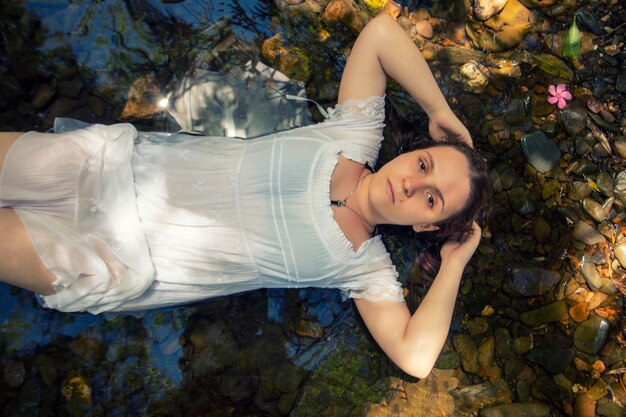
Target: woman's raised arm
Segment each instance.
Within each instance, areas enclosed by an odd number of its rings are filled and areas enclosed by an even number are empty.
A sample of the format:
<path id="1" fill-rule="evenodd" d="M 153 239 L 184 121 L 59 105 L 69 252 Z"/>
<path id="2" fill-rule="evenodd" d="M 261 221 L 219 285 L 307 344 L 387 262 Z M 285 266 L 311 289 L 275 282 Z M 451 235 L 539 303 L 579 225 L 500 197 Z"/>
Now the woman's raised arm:
<path id="1" fill-rule="evenodd" d="M 338 102 L 342 103 L 348 99 L 363 99 L 373 96 L 382 96 L 385 92 L 387 75 L 391 76 L 405 88 L 428 115 L 430 133 L 433 139 L 441 139 L 447 136 L 454 136 L 471 144 L 471 139 L 468 131 L 452 112 L 435 80 L 429 67 L 417 47 L 404 31 L 390 15 L 383 13 L 370 21 L 362 31 L 353 47 L 342 76 Z"/>
<path id="2" fill-rule="evenodd" d="M 411 316 L 406 304 L 388 301 L 375 303 L 359 299 L 354 301 L 368 329 L 383 351 L 405 372 L 419 378 L 424 378 L 429 374 L 439 355 L 448 334 L 462 272 L 478 245 L 480 238 L 480 227 L 474 222 L 471 236 L 463 243 L 447 241 L 441 249 L 442 262 L 440 270 L 416 312 Z"/>

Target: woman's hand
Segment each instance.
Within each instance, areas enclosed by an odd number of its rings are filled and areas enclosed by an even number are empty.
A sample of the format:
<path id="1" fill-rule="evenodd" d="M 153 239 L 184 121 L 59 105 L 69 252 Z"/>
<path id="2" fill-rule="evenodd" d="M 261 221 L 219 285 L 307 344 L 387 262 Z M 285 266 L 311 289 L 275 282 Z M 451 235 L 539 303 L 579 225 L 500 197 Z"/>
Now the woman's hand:
<path id="1" fill-rule="evenodd" d="M 441 247 L 440 252 L 442 263 L 453 261 L 458 263 L 464 267 L 469 261 L 478 246 L 481 236 L 481 229 L 474 220 L 470 234 L 464 242 L 454 241 L 447 240 Z"/>
<path id="2" fill-rule="evenodd" d="M 429 115 L 429 132 L 432 139 L 438 141 L 443 140 L 447 137 L 455 137 L 466 143 L 471 147 L 473 147 L 472 139 L 467 129 L 451 110 L 448 107 L 446 110 Z"/>

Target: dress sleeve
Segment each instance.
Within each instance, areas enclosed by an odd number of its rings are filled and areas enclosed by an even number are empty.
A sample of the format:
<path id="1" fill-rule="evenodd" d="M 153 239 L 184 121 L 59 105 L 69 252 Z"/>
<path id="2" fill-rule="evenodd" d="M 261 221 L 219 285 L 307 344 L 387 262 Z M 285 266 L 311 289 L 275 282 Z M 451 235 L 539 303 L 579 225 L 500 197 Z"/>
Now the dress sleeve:
<path id="1" fill-rule="evenodd" d="M 383 122 L 385 117 L 385 96 L 373 96 L 365 99 L 347 99 L 341 104 L 337 104 L 334 109 L 328 109 L 329 120 L 361 119 L 365 118 L 370 120 L 374 120 L 378 122 Z"/>

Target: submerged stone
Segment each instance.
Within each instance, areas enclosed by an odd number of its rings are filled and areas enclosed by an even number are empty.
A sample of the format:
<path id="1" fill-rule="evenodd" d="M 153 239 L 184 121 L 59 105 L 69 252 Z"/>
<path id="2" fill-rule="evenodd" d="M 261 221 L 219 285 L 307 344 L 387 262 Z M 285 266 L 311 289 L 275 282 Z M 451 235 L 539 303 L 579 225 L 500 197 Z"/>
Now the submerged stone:
<path id="1" fill-rule="evenodd" d="M 548 323 L 560 321 L 563 316 L 567 313 L 567 304 L 563 301 L 556 301 L 534 310 L 521 313 L 520 316 L 521 321 L 527 325 L 533 327 Z"/>
<path id="2" fill-rule="evenodd" d="M 511 279 L 506 281 L 504 285 L 505 291 L 511 295 L 528 297 L 533 296 L 537 296 L 543 294 L 552 288 L 559 282 L 560 276 L 557 272 L 544 269 L 535 265 L 524 265 L 516 267 L 510 269 Z"/>
<path id="3" fill-rule="evenodd" d="M 522 136 L 521 141 L 523 151 L 529 163 L 540 172 L 543 173 L 550 171 L 556 164 L 559 160 L 561 154 L 559 149 L 554 142 L 550 139 L 541 131 L 538 131 Z"/>
<path id="4" fill-rule="evenodd" d="M 605 241 L 605 237 L 592 226 L 587 223 L 583 221 L 578 221 L 574 227 L 572 234 L 573 238 L 586 244 L 587 245 L 594 245 Z"/>
<path id="5" fill-rule="evenodd" d="M 582 274 L 590 288 L 594 291 L 600 288 L 602 284 L 602 278 L 597 270 L 595 265 L 590 254 L 585 252 L 583 256 L 581 261 L 580 268 Z"/>
<path id="6" fill-rule="evenodd" d="M 479 370 L 478 359 L 478 350 L 476 344 L 469 334 L 461 334 L 453 337 L 453 344 L 460 356 L 462 365 L 464 371 L 477 374 Z"/>
<path id="7" fill-rule="evenodd" d="M 576 136 L 585 128 L 585 124 L 587 117 L 587 110 L 582 106 L 576 103 L 571 103 L 563 109 L 559 110 L 557 117 L 560 125 L 569 136 Z"/>
<path id="8" fill-rule="evenodd" d="M 558 348 L 551 347 L 547 348 L 534 348 L 527 354 L 527 358 L 533 362 L 541 366 L 549 372 L 555 375 L 562 373 L 573 359 L 575 354 L 574 350 L 570 348 Z"/>
<path id="9" fill-rule="evenodd" d="M 528 190 L 524 187 L 517 187 L 512 189 L 508 192 L 509 200 L 513 209 L 522 216 L 525 216 L 535 212 L 537 207 L 534 199 Z"/>
<path id="10" fill-rule="evenodd" d="M 574 344 L 576 348 L 583 352 L 587 353 L 594 354 L 600 351 L 604 345 L 607 339 L 610 326 L 609 322 L 605 319 L 600 317 L 593 317 L 578 325 L 574 334 Z"/>
<path id="11" fill-rule="evenodd" d="M 548 405 L 541 403 L 533 402 L 535 403 L 520 403 L 504 404 L 488 407 L 481 410 L 479 416 L 482 417 L 548 417 L 550 414 L 550 409 Z"/>

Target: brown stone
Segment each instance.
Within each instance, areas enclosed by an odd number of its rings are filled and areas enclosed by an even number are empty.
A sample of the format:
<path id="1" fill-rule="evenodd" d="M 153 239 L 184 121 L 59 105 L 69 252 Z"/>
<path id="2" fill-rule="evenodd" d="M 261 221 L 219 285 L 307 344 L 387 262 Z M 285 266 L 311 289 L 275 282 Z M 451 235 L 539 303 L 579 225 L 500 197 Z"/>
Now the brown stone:
<path id="1" fill-rule="evenodd" d="M 584 302 L 581 302 L 570 307 L 568 312 L 570 316 L 575 322 L 580 323 L 586 320 L 589 315 L 588 304 Z"/>

